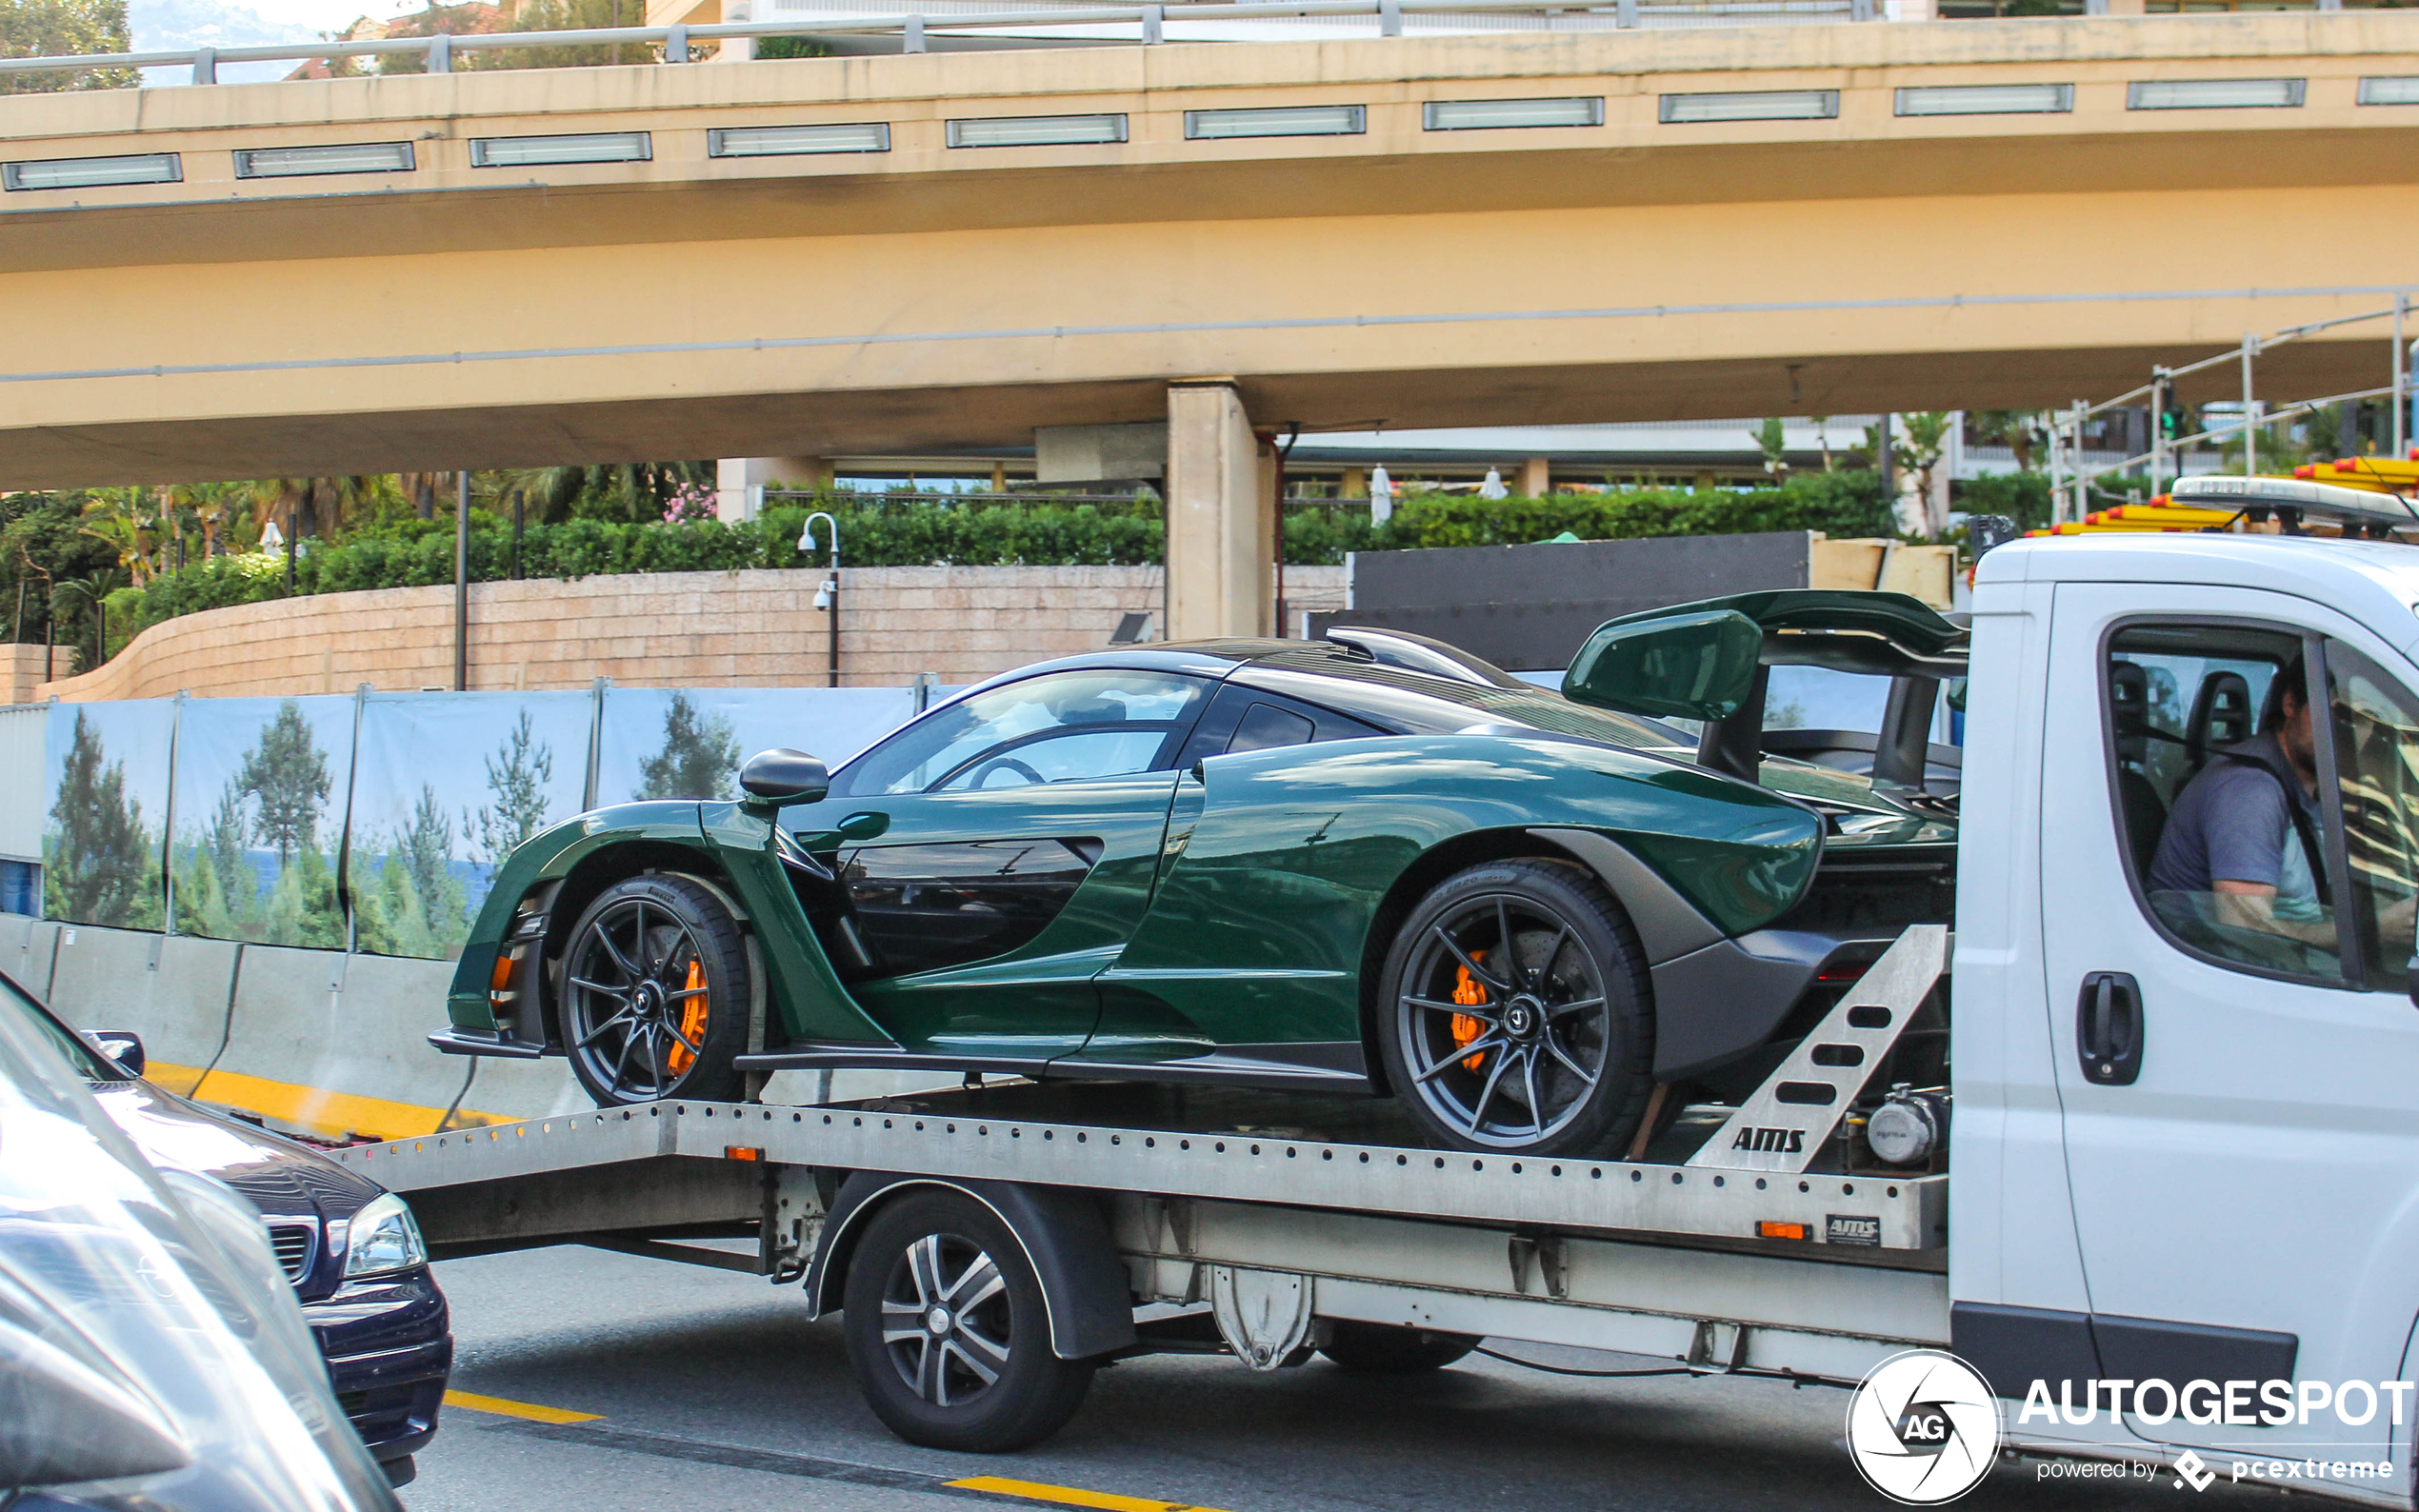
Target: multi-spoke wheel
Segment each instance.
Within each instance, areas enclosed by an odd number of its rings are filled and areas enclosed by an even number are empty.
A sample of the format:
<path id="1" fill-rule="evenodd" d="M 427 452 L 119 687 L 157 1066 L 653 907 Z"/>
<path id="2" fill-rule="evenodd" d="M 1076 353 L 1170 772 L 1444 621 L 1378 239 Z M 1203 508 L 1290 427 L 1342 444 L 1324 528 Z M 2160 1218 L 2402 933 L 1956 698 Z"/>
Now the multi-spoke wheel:
<path id="1" fill-rule="evenodd" d="M 617 884 L 598 896 L 573 927 L 558 985 L 564 1044 L 575 1075 L 600 1106 L 624 1105 L 675 1096 L 725 1100 L 739 1095 L 742 1080 L 730 1063 L 745 1044 L 748 993 L 744 947 L 729 912 L 708 888 L 679 877 L 643 876 Z"/>
<path id="2" fill-rule="evenodd" d="M 897 1199 L 870 1217 L 850 1259 L 846 1278 L 844 1333 L 850 1357 L 869 1404 L 890 1428 L 910 1443 L 988 1453 L 1023 1447 L 1050 1436 L 1073 1415 L 1088 1389 L 1096 1363 L 1060 1359 L 1054 1353 L 1040 1285 L 1015 1237 L 987 1206 L 954 1190 L 921 1190 Z"/>
<path id="3" fill-rule="evenodd" d="M 1544 861 L 1511 861 L 1476 865 L 1447 880 L 1414 908 L 1389 953 L 1382 991 L 1383 1049 L 1394 1091 L 1435 1138 L 1452 1147 L 1552 1154 L 1607 1153 L 1634 1131 L 1651 1084 L 1652 1025 L 1642 952 L 1624 913 L 1593 878 L 1574 866 Z"/>

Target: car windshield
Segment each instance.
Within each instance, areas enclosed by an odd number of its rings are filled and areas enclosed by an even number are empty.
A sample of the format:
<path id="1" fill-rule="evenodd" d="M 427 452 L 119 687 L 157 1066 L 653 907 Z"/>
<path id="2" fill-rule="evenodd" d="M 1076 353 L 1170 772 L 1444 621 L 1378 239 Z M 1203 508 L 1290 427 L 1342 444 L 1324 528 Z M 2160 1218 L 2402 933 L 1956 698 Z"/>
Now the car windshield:
<path id="1" fill-rule="evenodd" d="M 939 787 L 974 788 L 1105 776 L 1150 769 L 1172 736 L 1189 726 L 1207 685 L 1196 679 L 1138 670 L 1087 669 L 1019 679 L 937 709 L 850 764 L 836 778 L 833 790 L 850 796 L 918 793 Z"/>

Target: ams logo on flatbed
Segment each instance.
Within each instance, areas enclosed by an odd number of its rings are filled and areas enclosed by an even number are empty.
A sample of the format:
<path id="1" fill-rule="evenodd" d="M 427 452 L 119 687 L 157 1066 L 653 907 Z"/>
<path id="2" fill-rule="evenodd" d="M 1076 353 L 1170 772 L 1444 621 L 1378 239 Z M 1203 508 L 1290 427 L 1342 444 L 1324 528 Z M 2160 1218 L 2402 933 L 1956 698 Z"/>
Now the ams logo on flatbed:
<path id="1" fill-rule="evenodd" d="M 1739 1130 L 1730 1146 L 1733 1150 L 1786 1153 L 1804 1153 L 1805 1130 L 1795 1128 L 1745 1126 Z"/>

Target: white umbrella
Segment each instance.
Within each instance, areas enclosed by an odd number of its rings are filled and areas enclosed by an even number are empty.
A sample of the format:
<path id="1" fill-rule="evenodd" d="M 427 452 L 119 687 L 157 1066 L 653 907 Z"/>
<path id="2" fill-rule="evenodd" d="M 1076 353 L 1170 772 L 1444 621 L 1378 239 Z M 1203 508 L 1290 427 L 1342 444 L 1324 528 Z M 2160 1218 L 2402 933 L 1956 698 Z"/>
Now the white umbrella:
<path id="1" fill-rule="evenodd" d="M 1372 521 L 1382 524 L 1390 519 L 1392 509 L 1393 485 L 1386 468 L 1381 464 L 1373 468 L 1369 484 Z"/>
<path id="2" fill-rule="evenodd" d="M 1489 500 L 1499 500 L 1508 496 L 1509 491 L 1503 482 L 1498 469 L 1490 467 L 1478 491 L 1479 497 Z"/>

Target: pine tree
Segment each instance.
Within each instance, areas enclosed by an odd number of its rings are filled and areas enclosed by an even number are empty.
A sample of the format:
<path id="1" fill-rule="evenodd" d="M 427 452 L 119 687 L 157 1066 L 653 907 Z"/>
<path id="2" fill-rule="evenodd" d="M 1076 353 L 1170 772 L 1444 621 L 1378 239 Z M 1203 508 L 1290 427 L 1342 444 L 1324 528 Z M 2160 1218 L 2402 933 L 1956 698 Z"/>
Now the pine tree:
<path id="1" fill-rule="evenodd" d="M 524 708 L 510 736 L 486 763 L 489 785 L 496 799 L 494 806 L 480 809 L 474 819 L 466 817 L 466 831 L 476 836 L 488 861 L 498 865 L 516 847 L 545 826 L 548 806 L 544 786 L 551 780 L 551 747 L 536 741 L 530 713 Z"/>
<path id="2" fill-rule="evenodd" d="M 275 846 L 282 870 L 297 849 L 313 847 L 320 808 L 330 793 L 330 781 L 324 753 L 318 750 L 296 701 L 285 700 L 271 724 L 264 727 L 259 744 L 248 754 L 235 781 L 240 791 L 259 801 L 252 824 L 255 838 Z"/>
<path id="3" fill-rule="evenodd" d="M 107 764 L 100 735 L 82 709 L 77 711 L 56 799 L 50 812 L 55 831 L 49 844 L 45 868 L 46 912 L 52 918 L 109 926 L 138 927 L 155 924 L 161 908 L 150 837 L 144 827 L 140 803 L 126 795 L 124 763 Z"/>
<path id="4" fill-rule="evenodd" d="M 210 824 L 205 844 L 211 869 L 224 903 L 225 922 L 230 925 L 252 916 L 257 910 L 261 889 L 258 875 L 245 851 L 245 841 L 249 826 L 243 806 L 244 794 L 232 778 L 224 788 Z"/>
<path id="5" fill-rule="evenodd" d="M 733 775 L 739 762 L 739 746 L 728 718 L 718 715 L 702 720 L 684 692 L 673 692 L 666 716 L 664 747 L 656 755 L 641 762 L 639 799 L 689 798 L 725 800 L 735 797 Z"/>
<path id="6" fill-rule="evenodd" d="M 382 882 L 389 898 L 387 924 L 395 933 L 400 953 L 419 954 L 411 945 L 413 936 L 441 933 L 466 925 L 464 889 L 451 871 L 452 826 L 431 786 L 425 784 L 409 826 L 398 835 Z"/>

